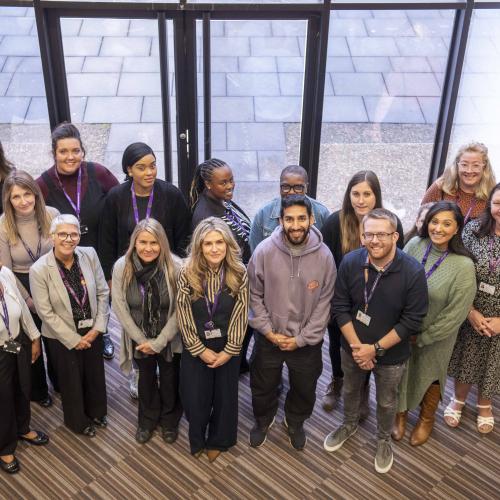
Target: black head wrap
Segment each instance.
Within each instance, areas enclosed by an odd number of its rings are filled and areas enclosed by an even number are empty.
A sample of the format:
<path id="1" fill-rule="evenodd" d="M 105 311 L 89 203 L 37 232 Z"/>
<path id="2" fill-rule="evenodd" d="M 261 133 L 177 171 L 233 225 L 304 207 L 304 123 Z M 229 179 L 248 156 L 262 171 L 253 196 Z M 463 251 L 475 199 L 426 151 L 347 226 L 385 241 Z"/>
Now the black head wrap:
<path id="1" fill-rule="evenodd" d="M 122 169 L 126 176 L 126 180 L 130 178 L 128 174 L 128 168 L 135 164 L 138 161 L 145 156 L 150 154 L 156 157 L 151 147 L 144 143 L 140 142 L 136 142 L 129 145 L 125 150 L 122 157 Z"/>

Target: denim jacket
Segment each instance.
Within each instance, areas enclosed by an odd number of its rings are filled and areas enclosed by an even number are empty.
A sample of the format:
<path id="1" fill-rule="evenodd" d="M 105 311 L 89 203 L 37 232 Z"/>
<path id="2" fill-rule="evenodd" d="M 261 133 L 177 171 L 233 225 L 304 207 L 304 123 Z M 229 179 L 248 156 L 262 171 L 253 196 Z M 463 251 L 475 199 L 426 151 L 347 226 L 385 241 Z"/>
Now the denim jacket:
<path id="1" fill-rule="evenodd" d="M 281 197 L 277 197 L 260 209 L 253 220 L 249 238 L 250 247 L 253 252 L 259 243 L 271 235 L 275 228 L 279 225 L 279 221 L 281 204 Z M 329 210 L 322 204 L 314 199 L 308 197 L 312 205 L 313 213 L 315 221 L 315 225 L 320 231 L 323 224 L 329 216 Z"/>

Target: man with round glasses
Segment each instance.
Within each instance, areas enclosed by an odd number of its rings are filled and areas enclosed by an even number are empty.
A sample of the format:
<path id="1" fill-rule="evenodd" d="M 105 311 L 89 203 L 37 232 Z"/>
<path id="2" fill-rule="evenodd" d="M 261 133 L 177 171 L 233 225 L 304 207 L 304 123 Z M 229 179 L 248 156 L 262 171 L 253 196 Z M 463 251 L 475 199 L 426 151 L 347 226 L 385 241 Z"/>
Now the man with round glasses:
<path id="1" fill-rule="evenodd" d="M 307 194 L 308 176 L 306 171 L 303 167 L 296 165 L 290 165 L 283 169 L 280 176 L 280 197 L 277 197 L 259 209 L 252 223 L 249 240 L 252 253 L 259 243 L 271 235 L 275 228 L 279 226 L 281 200 L 287 196 L 296 194 L 303 195 Z M 311 203 L 313 212 L 315 226 L 320 229 L 329 215 L 328 209 L 321 203 L 309 197 L 307 197 Z"/>

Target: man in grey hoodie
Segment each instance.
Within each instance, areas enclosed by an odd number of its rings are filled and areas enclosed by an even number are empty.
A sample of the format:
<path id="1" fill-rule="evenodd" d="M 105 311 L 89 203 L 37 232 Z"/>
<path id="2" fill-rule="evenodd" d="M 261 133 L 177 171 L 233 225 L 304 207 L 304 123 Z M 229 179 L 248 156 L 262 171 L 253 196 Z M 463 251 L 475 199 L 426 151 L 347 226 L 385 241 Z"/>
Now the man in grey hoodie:
<path id="1" fill-rule="evenodd" d="M 278 406 L 278 396 L 277 389 L 281 379 L 282 366 L 285 362 L 288 368 L 290 388 L 286 396 L 284 421 L 292 446 L 299 451 L 307 444 L 303 423 L 313 411 L 317 381 L 322 371 L 322 356 L 321 349 L 323 338 L 330 314 L 330 304 L 333 294 L 336 275 L 336 267 L 331 253 L 323 242 L 320 231 L 315 228 L 311 202 L 303 195 L 292 195 L 282 199 L 280 217 L 280 226 L 275 229 L 270 237 L 260 243 L 255 250 L 248 265 L 250 288 L 250 324 L 256 330 L 255 347 L 250 373 L 253 411 L 256 422 L 250 433 L 250 446 L 258 447 L 265 443 L 268 430 L 274 421 Z"/>

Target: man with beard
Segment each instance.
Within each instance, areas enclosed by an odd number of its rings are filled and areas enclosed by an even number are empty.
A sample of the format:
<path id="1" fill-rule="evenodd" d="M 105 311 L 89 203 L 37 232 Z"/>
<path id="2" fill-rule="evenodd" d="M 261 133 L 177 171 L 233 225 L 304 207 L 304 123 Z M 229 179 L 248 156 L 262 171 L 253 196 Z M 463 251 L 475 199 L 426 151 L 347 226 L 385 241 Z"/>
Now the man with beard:
<path id="1" fill-rule="evenodd" d="M 380 473 L 387 473 L 393 465 L 393 455 L 391 445 L 391 432 L 397 408 L 398 386 L 410 354 L 410 338 L 418 333 L 428 307 L 428 298 L 426 278 L 423 266 L 412 257 L 397 249 L 397 218 L 388 210 L 380 208 L 370 211 L 363 219 L 361 236 L 364 247 L 351 252 L 344 257 L 340 266 L 334 294 L 332 313 L 343 334 L 341 354 L 342 369 L 344 373 L 344 420 L 342 425 L 326 437 L 323 447 L 330 452 L 338 450 L 358 429 L 361 390 L 366 380 L 366 371 L 371 370 L 375 375 L 377 408 L 377 448 L 375 460 L 375 470 Z"/>
<path id="2" fill-rule="evenodd" d="M 311 203 L 305 195 L 291 195 L 281 199 L 280 224 L 269 237 L 258 245 L 251 258 L 248 267 L 250 287 L 250 324 L 259 334 L 255 335 L 255 348 L 250 370 L 253 412 L 256 422 L 250 433 L 250 446 L 258 447 L 265 443 L 268 430 L 274 421 L 278 406 L 278 389 L 283 363 L 288 367 L 290 388 L 286 396 L 284 425 L 287 430 L 291 445 L 297 450 L 303 450 L 307 440 L 303 426 L 304 421 L 311 415 L 315 401 L 316 383 L 322 371 L 321 345 L 330 313 L 330 304 L 334 288 L 336 270 L 332 254 L 323 243 L 320 231 L 315 227 Z"/>

